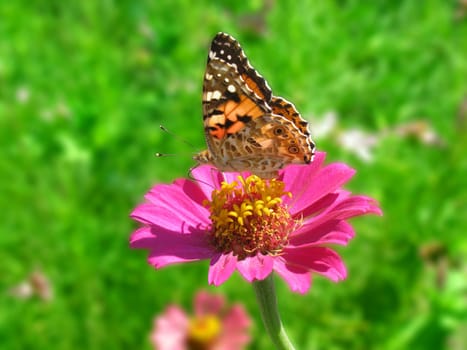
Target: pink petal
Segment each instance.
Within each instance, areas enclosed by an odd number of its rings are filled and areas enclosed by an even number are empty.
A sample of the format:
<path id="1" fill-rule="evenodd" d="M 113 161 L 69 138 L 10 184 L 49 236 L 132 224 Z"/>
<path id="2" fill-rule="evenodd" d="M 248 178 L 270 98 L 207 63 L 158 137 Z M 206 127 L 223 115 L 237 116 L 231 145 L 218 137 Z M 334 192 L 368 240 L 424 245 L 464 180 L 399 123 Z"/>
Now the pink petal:
<path id="1" fill-rule="evenodd" d="M 248 172 L 224 172 L 223 175 L 223 181 L 228 183 L 232 183 L 234 181 L 238 182 L 238 177 L 240 176 L 244 178 L 244 179 L 248 177 L 251 174 Z"/>
<path id="2" fill-rule="evenodd" d="M 219 188 L 219 185 L 222 181 L 222 173 L 212 166 L 208 165 L 202 165 L 196 167 L 191 170 L 192 175 L 195 181 L 197 182 L 200 189 L 206 198 L 210 200 L 212 191 Z"/>
<path id="3" fill-rule="evenodd" d="M 307 270 L 299 267 L 288 265 L 285 260 L 281 257 L 280 259 L 274 259 L 274 270 L 286 281 L 290 288 L 293 292 L 297 292 L 302 294 L 306 293 L 309 289 L 311 285 L 311 273 Z"/>
<path id="4" fill-rule="evenodd" d="M 231 254 L 219 254 L 212 258 L 210 264 L 208 279 L 209 284 L 213 284 L 217 286 L 225 282 L 232 274 L 236 270 L 237 258 Z"/>
<path id="5" fill-rule="evenodd" d="M 319 244 L 336 244 L 345 245 L 354 237 L 355 233 L 351 225 L 344 221 L 338 220 L 328 220 L 319 225 L 315 225 L 313 221 L 304 225 L 294 232 L 290 239 L 290 246 L 298 246 L 310 244 L 318 245 Z"/>
<path id="6" fill-rule="evenodd" d="M 316 216 L 310 219 L 306 223 L 308 230 L 311 230 L 331 220 L 346 220 L 353 217 L 368 214 L 382 215 L 381 209 L 377 205 L 373 199 L 363 196 L 350 196 L 346 193 L 340 197 L 330 206 Z"/>
<path id="7" fill-rule="evenodd" d="M 138 205 L 130 215 L 131 218 L 141 223 L 158 227 L 175 232 L 179 232 L 183 234 L 188 233 L 195 227 L 199 227 L 203 222 L 206 227 L 207 225 L 205 218 L 200 217 L 197 221 L 191 219 L 187 221 L 187 218 L 167 211 L 166 208 L 150 203 L 144 203 L 139 205 Z"/>
<path id="8" fill-rule="evenodd" d="M 224 327 L 228 332 L 232 332 L 234 333 L 238 332 L 242 332 L 246 329 L 251 326 L 252 322 L 242 304 L 234 304 L 230 309 L 224 317 L 223 321 Z"/>
<path id="9" fill-rule="evenodd" d="M 137 245 L 139 241 L 142 241 L 146 239 L 152 239 L 154 236 L 151 232 L 150 228 L 145 226 L 146 227 L 141 227 L 136 230 L 131 234 L 130 239 L 130 246 L 133 248 L 139 248 L 134 246 L 134 244 Z"/>
<path id="10" fill-rule="evenodd" d="M 248 172 L 222 172 L 211 166 L 205 165 L 203 166 L 199 166 L 193 169 L 192 172 L 193 176 L 198 183 L 200 189 L 206 197 L 206 198 L 211 199 L 211 194 L 214 189 L 219 189 L 222 182 L 230 183 L 234 181 L 238 181 L 238 176 L 242 176 L 244 178 L 248 177 L 251 174 Z"/>
<path id="11" fill-rule="evenodd" d="M 340 218 L 344 217 L 345 219 L 351 217 L 372 213 L 378 215 L 382 215 L 382 212 L 375 200 L 369 197 L 365 196 L 352 196 L 341 202 L 336 205 L 333 209 L 333 211 L 340 211 L 341 213 Z"/>
<path id="12" fill-rule="evenodd" d="M 291 165 L 287 166 L 284 170 L 280 171 L 279 179 L 284 182 L 286 186 L 285 190 L 292 192 L 292 189 L 296 189 L 302 187 L 304 183 L 308 183 L 309 179 L 314 177 L 318 172 L 320 168 L 326 157 L 326 153 L 322 152 L 317 152 L 313 161 L 313 162 L 306 166 L 302 165 Z"/>
<path id="13" fill-rule="evenodd" d="M 295 218 L 304 218 L 311 217 L 322 211 L 326 210 L 330 207 L 336 203 L 334 202 L 340 201 L 343 196 L 345 196 L 344 191 L 337 190 L 339 191 L 327 194 L 318 200 L 312 203 L 301 211 L 295 214 Z"/>
<path id="14" fill-rule="evenodd" d="M 287 262 L 287 264 L 314 271 L 334 281 L 337 281 L 346 278 L 347 272 L 342 260 L 338 254 L 329 248 L 323 247 L 305 246 L 307 247 L 293 248 L 285 248 L 283 257 Z"/>
<path id="15" fill-rule="evenodd" d="M 209 213 L 208 209 L 203 207 L 199 202 L 205 199 L 202 195 L 200 190 L 195 190 L 194 186 L 185 180 L 169 185 L 155 185 L 145 196 L 145 198 L 154 205 L 155 215 L 163 215 L 160 211 L 164 212 L 178 222 L 184 222 L 191 226 L 195 226 L 201 224 L 201 223 L 207 225 L 209 222 Z M 196 197 L 197 201 L 189 197 L 190 194 Z M 191 191 L 188 194 L 183 191 L 188 189 Z M 158 222 L 156 221 L 152 223 L 158 224 Z"/>
<path id="16" fill-rule="evenodd" d="M 238 181 L 238 176 L 245 178 L 251 174 L 248 172 L 221 172 L 214 167 L 207 165 L 203 165 L 192 169 L 192 172 L 194 179 L 203 195 L 210 200 L 211 198 L 212 190 L 219 189 L 222 182 L 226 182 L 230 183 L 234 181 Z"/>
<path id="17" fill-rule="evenodd" d="M 194 306 L 194 312 L 197 317 L 201 317 L 205 315 L 215 315 L 220 313 L 225 305 L 225 299 L 222 295 L 218 294 L 211 294 L 205 291 L 200 291 L 195 295 Z"/>
<path id="18" fill-rule="evenodd" d="M 183 262 L 194 261 L 211 258 L 214 254 L 210 246 L 206 240 L 206 236 L 204 231 L 199 231 L 184 235 L 161 229 L 159 227 L 156 233 L 154 228 L 146 227 L 142 227 L 134 232 L 130 239 L 130 246 L 133 248 L 147 249 L 150 251 L 148 260 L 150 264 L 156 268 L 160 268 L 167 265 Z"/>
<path id="19" fill-rule="evenodd" d="M 216 343 L 213 346 L 213 350 L 231 350 L 244 349 L 251 340 L 249 332 L 251 325 L 251 321 L 248 315 L 242 305 L 238 304 L 233 306 L 224 317 L 222 321 L 223 327 L 223 331 Z"/>
<path id="20" fill-rule="evenodd" d="M 290 177 L 286 190 L 291 192 L 293 197 L 289 199 L 285 198 L 285 203 L 290 206 L 290 213 L 293 215 L 299 213 L 326 195 L 333 192 L 345 183 L 355 174 L 354 170 L 345 164 L 339 163 L 333 163 L 322 168 L 317 172 L 315 168 L 308 166 L 302 168 L 303 172 L 297 172 L 295 168 L 290 169 L 290 175 L 288 167 L 284 173 L 284 181 L 286 181 L 286 177 Z"/>
<path id="21" fill-rule="evenodd" d="M 173 184 L 181 189 L 187 198 L 189 198 L 197 203 L 204 208 L 203 201 L 210 198 L 202 190 L 200 186 L 200 182 L 193 179 L 178 179 L 173 182 Z"/>
<path id="22" fill-rule="evenodd" d="M 169 306 L 163 314 L 157 317 L 154 321 L 154 326 L 151 335 L 151 341 L 154 347 L 160 350 L 184 350 L 186 347 L 186 338 L 188 333 L 189 319 L 183 310 L 176 306 Z"/>
<path id="23" fill-rule="evenodd" d="M 273 258 L 270 256 L 259 254 L 258 255 L 251 257 L 246 258 L 243 260 L 237 262 L 237 268 L 240 274 L 249 282 L 256 280 L 262 280 L 266 278 L 272 271 L 273 267 Z"/>

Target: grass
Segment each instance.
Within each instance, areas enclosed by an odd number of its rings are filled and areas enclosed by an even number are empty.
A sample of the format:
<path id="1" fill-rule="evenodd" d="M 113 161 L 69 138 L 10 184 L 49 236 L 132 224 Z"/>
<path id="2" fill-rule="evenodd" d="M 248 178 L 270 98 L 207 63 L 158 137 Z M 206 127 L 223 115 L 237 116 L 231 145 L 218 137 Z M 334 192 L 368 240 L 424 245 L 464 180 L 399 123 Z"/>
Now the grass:
<path id="1" fill-rule="evenodd" d="M 349 279 L 337 285 L 317 276 L 308 295 L 294 296 L 282 282 L 278 282 L 279 302 L 285 325 L 300 349 L 460 349 L 466 346 L 467 241 L 465 237 L 467 205 L 466 112 L 460 108 L 467 95 L 467 19 L 455 15 L 460 5 L 455 1 L 325 1 L 225 3 L 153 1 L 31 2 L 18 0 L 0 3 L 0 209 L 2 213 L 0 248 L 0 337 L 4 349 L 100 349 L 150 348 L 148 335 L 153 317 L 172 301 L 189 308 L 195 289 L 206 288 L 226 294 L 231 301 L 243 301 L 255 320 L 253 349 L 270 348 L 257 312 L 253 290 L 237 275 L 219 288 L 207 287 L 207 263 L 171 267 L 155 272 L 145 263 L 146 253 L 128 249 L 128 238 L 135 225 L 127 216 L 151 185 L 186 175 L 192 163 L 191 154 L 204 148 L 201 111 L 201 85 L 209 42 L 218 30 L 234 35 L 242 44 L 252 63 L 268 80 L 276 93 L 293 101 L 305 117 L 320 116 L 331 110 L 337 114 L 339 131 L 356 127 L 377 134 L 415 120 L 426 121 L 444 142 L 442 146 L 426 145 L 417 139 L 391 134 L 382 138 L 374 150 L 374 162 L 366 163 L 339 145 L 333 135 L 316 139 L 319 149 L 328 152 L 328 161 L 344 161 L 359 170 L 349 189 L 378 198 L 386 215 L 354 220 L 357 236 L 349 246 L 340 250 L 349 268 Z M 7 292 L 37 268 L 41 269 L 53 284 L 54 298 L 49 304 L 35 298 L 20 301 Z M 188 146 L 158 129 L 160 123 L 194 146 Z M 154 152 L 173 153 L 177 156 L 154 159 Z"/>

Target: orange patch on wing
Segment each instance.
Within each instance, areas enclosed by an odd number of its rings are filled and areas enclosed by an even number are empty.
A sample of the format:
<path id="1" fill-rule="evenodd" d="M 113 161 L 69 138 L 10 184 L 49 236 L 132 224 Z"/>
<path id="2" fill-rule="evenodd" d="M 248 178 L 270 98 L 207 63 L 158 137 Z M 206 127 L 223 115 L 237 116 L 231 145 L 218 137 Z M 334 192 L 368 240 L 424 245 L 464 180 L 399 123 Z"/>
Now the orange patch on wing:
<path id="1" fill-rule="evenodd" d="M 223 114 L 213 115 L 205 120 L 205 126 L 208 131 L 210 136 L 219 140 L 224 138 L 229 134 L 234 134 L 236 133 L 245 127 L 245 123 L 239 120 L 238 116 L 248 116 L 254 119 L 264 115 L 265 112 L 252 100 L 245 95 L 241 95 L 239 103 L 232 100 L 227 100 L 224 104 L 217 106 L 217 109 L 223 112 Z M 226 131 L 225 127 L 228 119 L 231 124 Z"/>
<path id="2" fill-rule="evenodd" d="M 240 95 L 240 102 L 237 102 L 230 100 L 226 102 L 224 111 L 226 118 L 232 121 L 236 121 L 238 116 L 246 116 L 246 115 L 250 116 L 254 119 L 264 115 L 264 111 L 262 111 L 260 107 L 252 100 L 244 95 Z"/>
<path id="3" fill-rule="evenodd" d="M 225 129 L 218 126 L 216 126 L 215 129 L 209 129 L 209 134 L 214 137 L 218 139 L 220 139 L 224 138 L 226 134 L 226 130 Z"/>
<path id="4" fill-rule="evenodd" d="M 249 77 L 248 75 L 244 74 L 243 73 L 242 77 L 245 82 L 250 89 L 258 95 L 261 99 L 265 99 L 265 97 L 261 90 L 254 80 Z"/>
<path id="5" fill-rule="evenodd" d="M 241 122 L 242 121 L 237 121 L 227 129 L 227 134 L 234 134 L 236 133 L 245 127 L 245 123 Z"/>
<path id="6" fill-rule="evenodd" d="M 307 123 L 303 120 L 298 112 L 294 106 L 289 102 L 281 98 L 277 97 L 273 97 L 270 105 L 274 114 L 277 114 L 282 116 L 293 123 L 303 134 L 309 135 L 307 128 Z"/>
<path id="7" fill-rule="evenodd" d="M 220 139 L 224 138 L 226 134 L 225 128 L 224 127 L 226 122 L 226 118 L 224 114 L 219 114 L 221 115 L 214 115 L 209 118 L 205 120 L 205 127 L 207 131 L 208 129 L 209 135 L 210 135 L 215 138 Z"/>

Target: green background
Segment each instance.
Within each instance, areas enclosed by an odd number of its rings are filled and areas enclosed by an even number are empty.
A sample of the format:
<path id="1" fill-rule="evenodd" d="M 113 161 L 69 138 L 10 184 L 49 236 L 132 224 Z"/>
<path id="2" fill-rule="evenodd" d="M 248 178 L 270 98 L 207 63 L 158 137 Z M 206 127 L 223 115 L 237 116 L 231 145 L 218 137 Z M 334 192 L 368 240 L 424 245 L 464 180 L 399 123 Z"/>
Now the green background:
<path id="1" fill-rule="evenodd" d="M 257 309 L 252 288 L 237 273 L 220 288 L 207 287 L 207 262 L 173 266 L 155 272 L 146 262 L 146 252 L 128 249 L 129 235 L 137 226 L 128 216 L 152 185 L 188 175 L 192 154 L 205 148 L 201 110 L 202 79 L 210 41 L 218 31 L 228 32 L 239 40 L 253 64 L 268 80 L 275 93 L 293 101 L 304 117 L 319 120 L 327 111 L 336 111 L 338 128 L 332 133 L 316 139 L 319 150 L 328 152 L 328 161 L 344 161 L 358 170 L 348 189 L 377 198 L 385 216 L 354 219 L 357 236 L 347 247 L 338 247 L 349 269 L 349 279 L 337 284 L 317 276 L 308 295 L 293 295 L 282 281 L 277 281 L 279 305 L 286 328 L 299 349 L 467 349 L 467 179 L 467 6 L 460 1 L 433 0 L 423 1 L 197 1 L 0 1 L 0 336 L 2 349 L 150 349 L 148 337 L 153 317 L 174 301 L 189 311 L 195 290 L 203 288 L 225 294 L 230 301 L 243 301 L 254 320 L 252 349 L 270 349 Z M 365 162 L 337 142 L 337 134 L 354 127 L 380 136 L 372 162 Z M 55 295 L 51 301 L 16 298 L 8 291 L 38 268 L 49 278 Z M 420 119 L 429 124 L 443 142 L 434 145 L 386 131 Z M 187 145 L 157 128 L 161 124 L 193 145 Z M 154 158 L 156 152 L 176 154 L 172 157 Z"/>

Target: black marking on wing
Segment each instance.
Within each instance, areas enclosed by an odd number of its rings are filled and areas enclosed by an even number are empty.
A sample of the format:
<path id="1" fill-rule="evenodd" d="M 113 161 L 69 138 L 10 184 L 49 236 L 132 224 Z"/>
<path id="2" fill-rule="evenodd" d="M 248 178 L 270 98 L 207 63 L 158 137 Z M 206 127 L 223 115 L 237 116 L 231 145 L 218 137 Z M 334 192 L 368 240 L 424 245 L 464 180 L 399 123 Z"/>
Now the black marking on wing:
<path id="1" fill-rule="evenodd" d="M 252 137 L 248 137 L 246 141 L 253 146 L 257 148 L 262 148 L 261 144 L 260 144 Z"/>
<path id="2" fill-rule="evenodd" d="M 245 124 L 249 123 L 252 119 L 252 117 L 248 115 L 240 116 L 242 115 L 237 115 L 237 117 L 239 121 L 244 123 Z"/>
<path id="3" fill-rule="evenodd" d="M 234 38 L 226 33 L 221 32 L 216 35 L 211 44 L 210 52 L 208 58 L 208 62 L 215 57 L 220 59 L 229 64 L 234 66 L 240 75 L 244 75 L 244 74 L 254 81 L 260 90 L 266 102 L 270 101 L 272 97 L 272 91 L 263 77 L 252 67 L 238 41 Z"/>
<path id="4" fill-rule="evenodd" d="M 220 129 L 225 129 L 227 122 L 226 124 L 216 123 L 215 126 L 207 126 L 206 129 L 213 131 Z"/>
<path id="5" fill-rule="evenodd" d="M 224 125 L 225 129 L 231 128 L 230 127 L 236 123 L 237 123 L 237 121 L 233 121 L 229 119 L 226 119 L 225 126 Z M 228 134 L 230 134 L 229 132 Z"/>
<path id="6" fill-rule="evenodd" d="M 227 130 L 232 126 L 240 122 L 246 125 L 248 123 L 252 120 L 252 117 L 247 115 L 241 116 L 242 115 L 237 115 L 237 120 L 233 120 L 227 119 L 226 120 L 224 128 Z M 227 132 L 227 136 L 228 134 L 229 136 L 234 134 L 237 132 Z"/>
<path id="7" fill-rule="evenodd" d="M 232 100 L 239 104 L 240 100 L 241 102 L 239 94 L 236 92 L 231 92 L 227 90 L 226 90 L 224 95 L 222 99 L 223 101 L 228 100 Z"/>
<path id="8" fill-rule="evenodd" d="M 216 109 L 214 109 L 204 118 L 209 117 L 215 115 L 222 115 L 224 112 L 220 110 Z"/>

